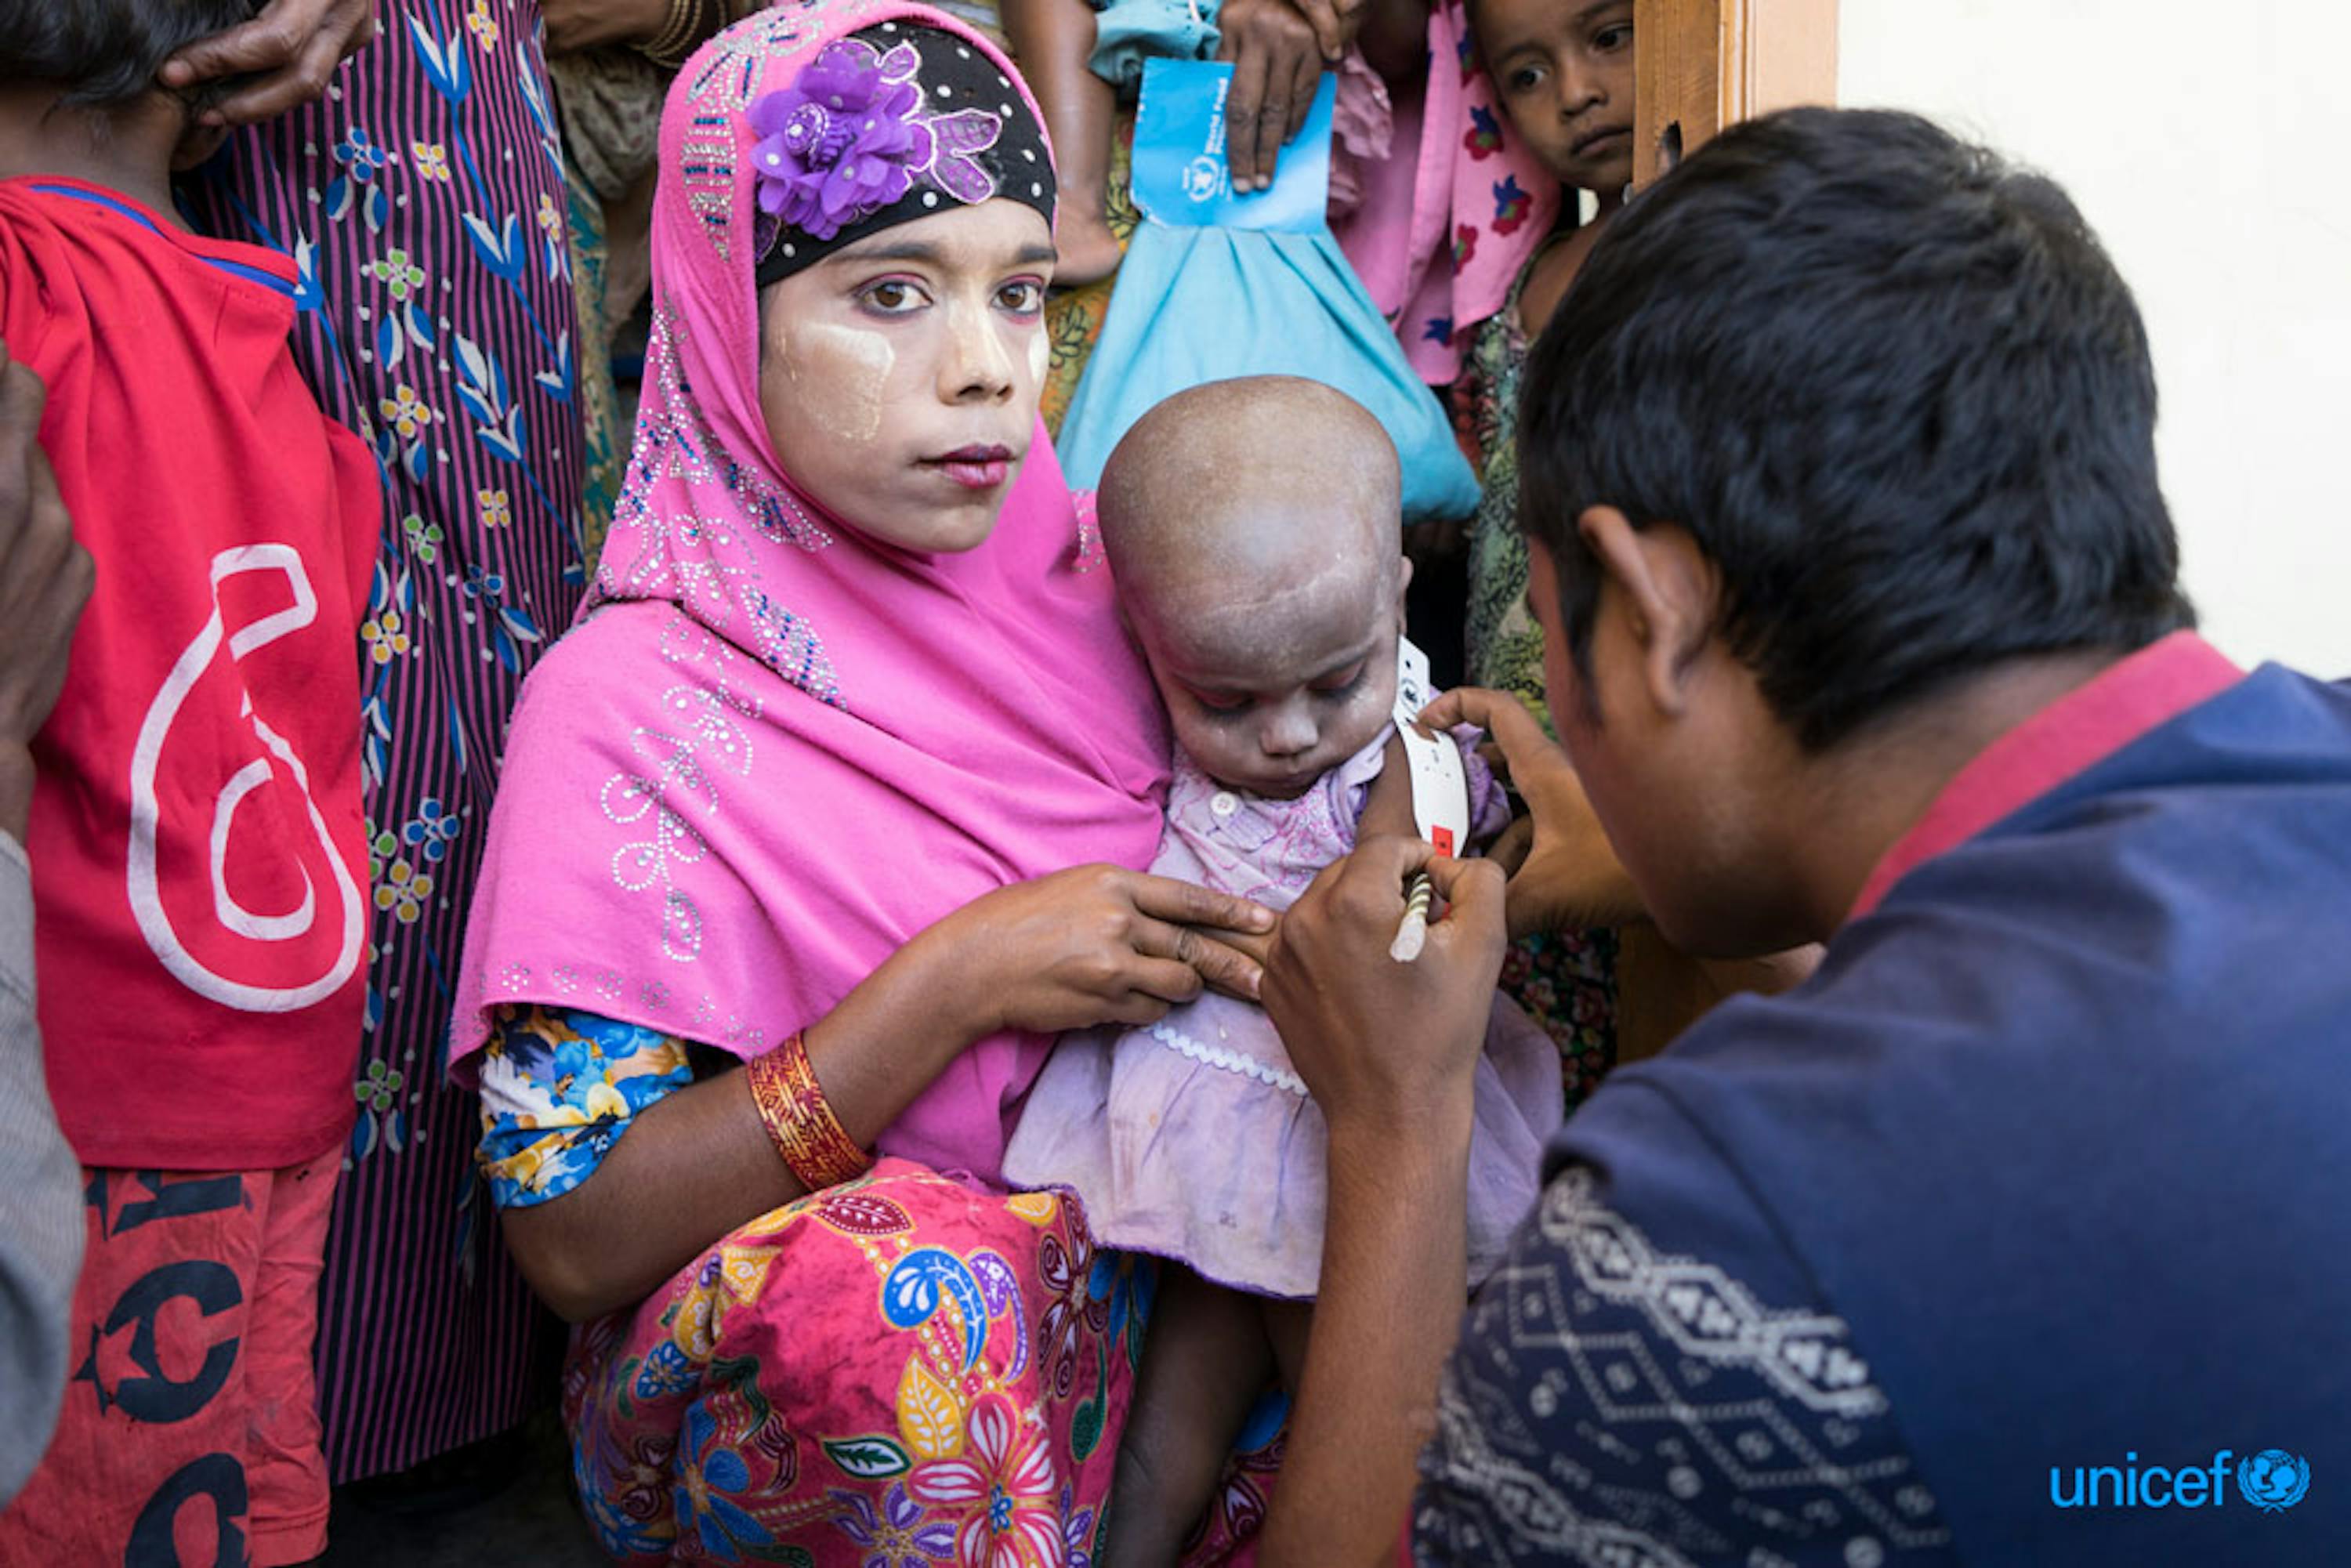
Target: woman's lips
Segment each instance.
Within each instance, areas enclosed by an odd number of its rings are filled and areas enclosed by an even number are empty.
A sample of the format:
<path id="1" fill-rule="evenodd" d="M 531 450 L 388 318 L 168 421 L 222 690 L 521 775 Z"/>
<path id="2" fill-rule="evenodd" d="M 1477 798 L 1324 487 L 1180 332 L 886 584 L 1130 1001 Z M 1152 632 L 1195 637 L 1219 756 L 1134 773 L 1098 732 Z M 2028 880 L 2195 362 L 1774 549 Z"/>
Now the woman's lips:
<path id="1" fill-rule="evenodd" d="M 973 490 L 987 490 L 1004 484 L 1010 472 L 1015 455 L 1006 446 L 973 444 L 925 461 L 926 466 L 935 467 L 956 485 Z"/>

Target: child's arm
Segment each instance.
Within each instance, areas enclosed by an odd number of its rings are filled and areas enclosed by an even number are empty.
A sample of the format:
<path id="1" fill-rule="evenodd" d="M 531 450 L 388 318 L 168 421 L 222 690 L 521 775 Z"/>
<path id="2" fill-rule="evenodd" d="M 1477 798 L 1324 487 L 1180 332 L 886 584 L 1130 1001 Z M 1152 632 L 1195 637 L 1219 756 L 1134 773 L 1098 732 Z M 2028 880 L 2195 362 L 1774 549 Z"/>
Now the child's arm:
<path id="1" fill-rule="evenodd" d="M 1105 216 L 1111 134 L 1116 109 L 1115 89 L 1092 71 L 1090 64 L 1097 36 L 1092 12 L 1083 0 L 1001 0 L 1001 20 L 1023 75 L 1039 101 L 1052 142 L 1059 172 L 1055 235 L 1060 256 L 1055 282 L 1079 286 L 1111 275 L 1122 256 Z"/>

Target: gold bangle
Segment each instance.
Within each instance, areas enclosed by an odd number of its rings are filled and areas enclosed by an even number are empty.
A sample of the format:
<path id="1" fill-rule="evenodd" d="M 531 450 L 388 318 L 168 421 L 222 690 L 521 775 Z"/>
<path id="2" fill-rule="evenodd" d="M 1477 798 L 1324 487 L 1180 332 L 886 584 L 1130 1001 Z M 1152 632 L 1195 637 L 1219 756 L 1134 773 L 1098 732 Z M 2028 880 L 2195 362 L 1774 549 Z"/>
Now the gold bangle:
<path id="1" fill-rule="evenodd" d="M 679 69 L 696 47 L 715 29 L 709 26 L 707 0 L 669 0 L 664 26 L 655 37 L 639 47 L 639 52 L 662 68 L 674 71 Z"/>
<path id="2" fill-rule="evenodd" d="M 684 15 L 692 0 L 666 0 L 662 25 L 653 36 L 636 46 L 640 53 L 659 64 L 674 49 L 684 19 Z"/>
<path id="3" fill-rule="evenodd" d="M 850 1137 L 827 1102 L 806 1051 L 804 1033 L 795 1032 L 779 1045 L 748 1062 L 746 1071 L 755 1105 L 782 1160 L 809 1192 L 820 1191 L 857 1177 L 872 1167 L 872 1156 Z"/>

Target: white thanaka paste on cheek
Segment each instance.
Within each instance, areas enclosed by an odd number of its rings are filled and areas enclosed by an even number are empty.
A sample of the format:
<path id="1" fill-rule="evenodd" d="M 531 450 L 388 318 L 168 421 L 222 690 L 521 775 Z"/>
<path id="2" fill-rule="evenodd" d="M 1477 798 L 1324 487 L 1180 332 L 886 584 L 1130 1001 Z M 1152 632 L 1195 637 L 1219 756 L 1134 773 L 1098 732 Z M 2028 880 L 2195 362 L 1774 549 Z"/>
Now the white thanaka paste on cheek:
<path id="1" fill-rule="evenodd" d="M 1049 336 L 1040 324 L 1035 330 L 1031 341 L 1029 355 L 1031 387 L 1041 387 L 1046 378 L 1050 364 L 1050 350 Z"/>
<path id="2" fill-rule="evenodd" d="M 881 431 L 888 385 L 895 366 L 895 351 L 887 338 L 877 330 L 820 321 L 803 325 L 800 338 L 811 358 L 822 361 L 808 367 L 815 385 L 808 404 L 810 413 L 838 439 L 871 445 Z M 791 371 L 796 384 L 802 379 L 801 367 L 794 361 Z"/>

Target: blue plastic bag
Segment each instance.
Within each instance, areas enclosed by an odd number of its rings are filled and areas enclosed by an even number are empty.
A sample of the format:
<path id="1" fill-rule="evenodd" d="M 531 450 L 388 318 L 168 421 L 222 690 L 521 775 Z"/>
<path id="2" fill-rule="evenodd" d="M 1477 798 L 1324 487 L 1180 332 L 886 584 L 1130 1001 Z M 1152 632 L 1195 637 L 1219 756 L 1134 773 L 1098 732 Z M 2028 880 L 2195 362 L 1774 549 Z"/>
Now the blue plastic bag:
<path id="1" fill-rule="evenodd" d="M 1134 193 L 1144 216 L 1128 246 L 1098 341 L 1062 426 L 1056 448 L 1073 486 L 1094 486 L 1116 443 L 1148 409 L 1173 394 L 1208 382 L 1249 375 L 1289 374 L 1321 381 L 1355 398 L 1379 420 L 1396 447 L 1403 471 L 1403 513 L 1406 523 L 1465 517 L 1478 506 L 1479 487 L 1440 403 L 1417 375 L 1329 231 L 1326 212 L 1335 78 L 1326 73 L 1303 130 L 1280 154 L 1274 183 L 1263 193 L 1235 194 L 1225 159 L 1223 110 L 1232 67 L 1221 63 L 1153 59 L 1145 67 L 1134 148 Z"/>

